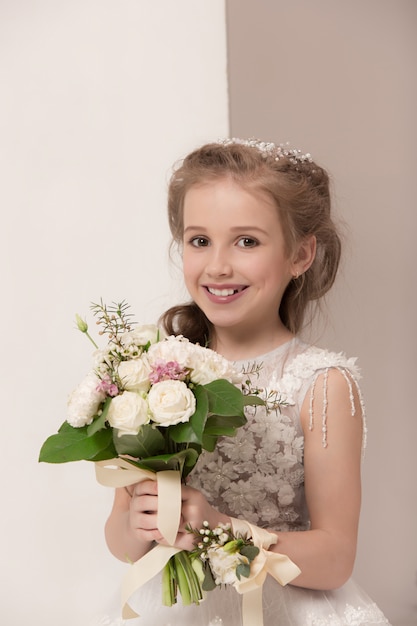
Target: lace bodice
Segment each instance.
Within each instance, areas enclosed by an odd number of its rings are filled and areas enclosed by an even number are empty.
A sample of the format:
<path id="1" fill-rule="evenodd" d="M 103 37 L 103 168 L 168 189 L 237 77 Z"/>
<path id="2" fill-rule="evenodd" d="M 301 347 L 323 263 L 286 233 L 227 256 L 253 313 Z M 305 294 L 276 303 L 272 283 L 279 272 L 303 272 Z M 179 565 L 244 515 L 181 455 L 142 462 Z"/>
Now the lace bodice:
<path id="1" fill-rule="evenodd" d="M 238 361 L 235 365 L 249 375 L 251 386 L 262 389 L 261 395 L 267 402 L 267 407 L 247 407 L 247 424 L 239 430 L 237 437 L 220 439 L 214 452 L 202 454 L 196 467 L 191 475 L 190 484 L 203 492 L 214 507 L 231 516 L 242 518 L 259 526 L 282 530 L 304 530 L 308 528 L 309 520 L 304 494 L 304 475 L 303 458 L 304 438 L 299 416 L 306 394 L 310 393 L 310 428 L 320 427 L 323 434 L 323 446 L 327 445 L 326 408 L 320 417 L 321 424 L 314 424 L 312 409 L 316 383 L 319 374 L 325 374 L 321 379 L 326 397 L 327 374 L 330 368 L 337 368 L 345 377 L 354 414 L 353 387 L 357 387 L 359 372 L 355 364 L 355 359 L 349 359 L 344 355 L 308 346 L 298 339 L 294 339 L 252 362 Z"/>

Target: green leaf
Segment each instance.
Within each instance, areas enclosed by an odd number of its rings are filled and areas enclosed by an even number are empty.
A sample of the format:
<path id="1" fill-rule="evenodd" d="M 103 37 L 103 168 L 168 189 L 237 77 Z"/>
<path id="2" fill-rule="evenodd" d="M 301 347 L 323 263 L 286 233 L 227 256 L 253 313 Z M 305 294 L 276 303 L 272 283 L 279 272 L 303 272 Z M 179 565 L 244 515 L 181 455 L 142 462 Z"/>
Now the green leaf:
<path id="1" fill-rule="evenodd" d="M 93 457 L 87 460 L 94 462 L 110 459 L 117 457 L 117 452 L 114 446 L 112 438 L 109 442 L 108 446 L 99 452 Z"/>
<path id="2" fill-rule="evenodd" d="M 203 386 L 197 385 L 193 390 L 196 400 L 196 411 L 190 419 L 190 423 L 193 430 L 196 435 L 198 443 L 201 443 L 204 430 L 208 414 L 209 408 L 209 402 L 207 393 Z"/>
<path id="3" fill-rule="evenodd" d="M 225 435 L 232 436 L 236 433 L 236 429 L 242 426 L 246 423 L 246 418 L 243 416 L 225 416 L 213 415 L 207 420 L 206 425 L 204 432 L 205 434 L 218 435 L 216 436 Z"/>
<path id="4" fill-rule="evenodd" d="M 103 460 L 106 458 L 111 458 L 115 456 L 115 450 L 112 446 L 112 433 L 111 429 L 100 430 L 89 437 L 87 431 L 88 427 L 75 428 L 67 424 L 63 424 L 58 433 L 51 436 L 45 441 L 41 449 L 39 457 L 39 461 L 53 463 L 62 463 L 83 460 L 97 460 L 98 455 Z"/>
<path id="5" fill-rule="evenodd" d="M 240 550 L 240 554 L 248 558 L 248 559 L 251 563 L 259 553 L 259 548 L 253 545 L 244 545 Z"/>
<path id="6" fill-rule="evenodd" d="M 114 444 L 118 454 L 126 454 L 134 457 L 141 458 L 151 457 L 160 452 L 163 452 L 165 444 L 165 439 L 161 432 L 156 428 L 149 424 L 143 425 L 137 435 L 123 435 L 119 437 L 117 430 L 114 430 L 113 438 Z"/>
<path id="7" fill-rule="evenodd" d="M 240 390 L 227 380 L 220 379 L 203 386 L 208 395 L 209 403 L 209 409 L 211 413 L 218 415 L 228 416 L 243 415 L 244 401 L 244 396 Z"/>
<path id="8" fill-rule="evenodd" d="M 95 419 L 93 421 L 87 428 L 87 432 L 89 436 L 93 435 L 96 432 L 102 429 L 106 428 L 106 422 L 107 416 L 112 398 L 108 398 L 104 401 L 101 415 Z"/>
<path id="9" fill-rule="evenodd" d="M 215 579 L 214 578 L 211 570 L 208 564 L 206 562 L 205 572 L 205 576 L 202 585 L 202 589 L 205 591 L 210 591 L 215 589 L 216 587 Z"/>
<path id="10" fill-rule="evenodd" d="M 193 443 L 197 444 L 200 443 L 197 436 L 189 421 L 185 423 L 181 423 L 174 426 L 169 427 L 169 436 L 174 442 L 179 443 Z"/>
<path id="11" fill-rule="evenodd" d="M 209 452 L 213 452 L 216 446 L 218 438 L 217 436 L 210 435 L 205 433 L 203 436 L 202 440 L 202 444 L 201 444 L 203 449 Z"/>
<path id="12" fill-rule="evenodd" d="M 236 435 L 236 428 L 232 426 L 225 426 L 219 427 L 221 426 L 211 427 L 208 423 L 204 434 L 206 435 L 210 435 L 218 437 L 221 436 L 225 436 L 232 437 Z"/>
<path id="13" fill-rule="evenodd" d="M 192 471 L 196 464 L 198 459 L 201 452 L 201 445 L 197 446 L 193 446 L 188 448 L 188 450 L 193 450 L 193 452 L 188 452 L 184 459 L 183 471 L 182 474 L 184 478 Z"/>
<path id="14" fill-rule="evenodd" d="M 243 397 L 244 405 L 260 405 L 265 406 L 265 401 L 258 396 L 252 395 L 244 395 Z"/>
<path id="15" fill-rule="evenodd" d="M 247 421 L 245 416 L 239 415 L 223 416 L 225 415 L 211 415 L 209 419 L 209 424 L 210 422 L 211 427 L 222 427 L 226 425 L 231 425 L 237 428 L 243 426 Z"/>
<path id="16" fill-rule="evenodd" d="M 72 432 L 75 430 L 79 431 L 83 431 L 83 429 L 74 429 L 74 427 L 70 425 L 66 420 L 60 427 L 58 430 L 58 433 L 63 433 Z M 86 431 L 86 426 L 85 428 L 85 433 Z"/>
<path id="17" fill-rule="evenodd" d="M 250 575 L 250 565 L 241 563 L 237 566 L 236 571 L 236 575 L 239 580 L 242 576 L 248 578 Z"/>
<path id="18" fill-rule="evenodd" d="M 165 454 L 146 458 L 136 461 L 128 460 L 131 464 L 143 469 L 147 469 L 153 471 L 159 471 L 171 469 L 180 471 L 184 475 L 184 468 L 187 468 L 187 473 L 189 473 L 196 463 L 199 455 L 196 449 L 192 448 L 188 448 L 172 454 Z"/>

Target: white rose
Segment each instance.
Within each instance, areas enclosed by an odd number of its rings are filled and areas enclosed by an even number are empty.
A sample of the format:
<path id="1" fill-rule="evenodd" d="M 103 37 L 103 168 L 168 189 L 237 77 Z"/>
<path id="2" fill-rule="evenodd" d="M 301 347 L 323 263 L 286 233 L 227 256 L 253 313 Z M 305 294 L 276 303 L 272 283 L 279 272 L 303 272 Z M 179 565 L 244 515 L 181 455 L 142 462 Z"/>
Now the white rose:
<path id="1" fill-rule="evenodd" d="M 149 416 L 147 403 L 139 393 L 129 391 L 125 391 L 111 400 L 107 417 L 109 424 L 114 428 L 119 430 L 119 436 L 126 434 L 136 435 L 139 431 L 141 426 L 149 422 Z"/>
<path id="2" fill-rule="evenodd" d="M 70 395 L 68 399 L 67 410 L 67 420 L 70 425 L 74 427 L 82 427 L 89 424 L 93 421 L 93 417 L 97 414 L 100 405 L 104 400 L 106 396 L 104 392 L 97 390 L 100 380 L 94 372 L 90 372 L 85 378 Z"/>
<path id="3" fill-rule="evenodd" d="M 149 375 L 151 370 L 148 362 L 145 356 L 143 356 L 139 359 L 128 360 L 120 362 L 118 369 L 118 374 L 125 389 L 129 391 L 136 391 L 147 392 L 150 387 Z"/>
<path id="4" fill-rule="evenodd" d="M 187 421 L 194 414 L 196 406 L 195 396 L 193 394 L 184 382 L 177 380 L 165 380 L 157 383 L 151 387 L 148 396 L 148 400 L 149 408 L 152 414 L 152 420 L 162 426 L 168 426 Z"/>
<path id="5" fill-rule="evenodd" d="M 134 328 L 133 330 L 123 334 L 120 338 L 121 342 L 124 346 L 128 347 L 132 345 L 137 346 L 145 346 L 149 343 L 154 344 L 164 336 L 162 331 L 155 325 L 144 325 Z"/>
<path id="6" fill-rule="evenodd" d="M 247 560 L 238 553 L 230 553 L 222 549 L 211 548 L 206 551 L 210 562 L 210 566 L 215 579 L 216 585 L 227 584 L 233 584 L 238 582 L 238 579 L 236 575 L 236 567 L 242 562 L 247 562 Z"/>
<path id="7" fill-rule="evenodd" d="M 242 374 L 235 371 L 231 363 L 223 357 L 211 349 L 203 348 L 199 346 L 195 346 L 194 361 L 193 371 L 191 373 L 191 380 L 196 383 L 204 385 L 218 379 L 225 379 L 232 383 L 236 384 L 242 381 Z"/>

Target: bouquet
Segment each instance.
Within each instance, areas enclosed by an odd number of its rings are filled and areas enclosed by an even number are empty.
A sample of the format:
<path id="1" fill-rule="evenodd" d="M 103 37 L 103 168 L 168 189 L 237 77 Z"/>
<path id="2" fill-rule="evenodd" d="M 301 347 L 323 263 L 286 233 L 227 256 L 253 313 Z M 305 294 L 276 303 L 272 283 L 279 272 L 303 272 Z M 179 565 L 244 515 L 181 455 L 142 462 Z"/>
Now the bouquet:
<path id="1" fill-rule="evenodd" d="M 129 312 L 129 306 L 125 301 L 108 306 L 102 302 L 91 307 L 102 335 L 107 335 L 107 345 L 100 349 L 89 333 L 86 321 L 76 315 L 77 326 L 91 341 L 95 347 L 92 370 L 69 396 L 67 418 L 57 433 L 49 437 L 41 448 L 39 461 L 57 463 L 86 460 L 98 463 L 114 459 L 123 460 L 118 468 L 135 468 L 157 473 L 169 470 L 177 472 L 183 482 L 192 470 L 203 450 L 214 451 L 219 436 L 234 436 L 238 428 L 245 424 L 244 406 L 265 403 L 255 393 L 251 393 L 241 374 L 234 371 L 229 362 L 212 350 L 190 342 L 182 336 L 167 336 L 155 325 L 136 326 Z M 202 568 L 197 565 L 195 555 L 178 551 L 169 560 L 163 571 L 163 603 L 169 605 L 176 602 L 178 589 L 185 605 L 202 600 Z"/>

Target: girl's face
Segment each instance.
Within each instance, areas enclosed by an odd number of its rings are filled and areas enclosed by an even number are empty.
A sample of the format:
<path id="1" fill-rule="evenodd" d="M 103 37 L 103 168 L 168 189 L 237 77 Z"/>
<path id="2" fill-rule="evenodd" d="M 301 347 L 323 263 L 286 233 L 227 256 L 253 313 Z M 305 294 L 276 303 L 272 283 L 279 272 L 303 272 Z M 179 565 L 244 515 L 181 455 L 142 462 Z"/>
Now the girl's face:
<path id="1" fill-rule="evenodd" d="M 266 194 L 249 192 L 228 177 L 193 187 L 186 193 L 184 204 L 183 267 L 186 286 L 195 303 L 199 306 L 217 330 L 224 329 L 239 331 L 242 336 L 252 333 L 251 337 L 262 334 L 275 338 L 282 327 L 278 314 L 281 298 L 294 272 L 294 265 L 286 255 L 284 236 L 276 208 Z"/>

